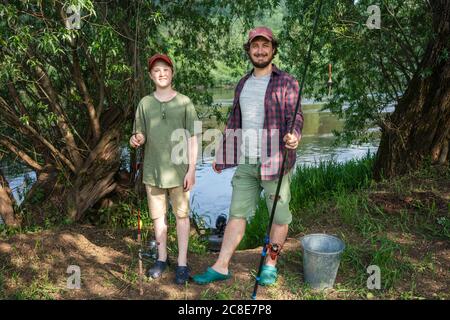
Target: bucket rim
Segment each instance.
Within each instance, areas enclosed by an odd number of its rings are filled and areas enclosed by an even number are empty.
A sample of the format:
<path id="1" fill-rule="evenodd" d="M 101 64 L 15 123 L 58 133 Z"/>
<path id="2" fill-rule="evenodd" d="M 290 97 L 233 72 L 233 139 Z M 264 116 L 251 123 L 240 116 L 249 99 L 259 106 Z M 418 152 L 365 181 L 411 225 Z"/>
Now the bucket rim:
<path id="1" fill-rule="evenodd" d="M 346 246 L 343 240 L 336 236 L 323 233 L 314 233 L 312 234 L 308 234 L 303 236 L 299 238 L 302 247 L 304 251 L 308 251 L 307 252 L 312 254 L 329 255 L 333 255 L 340 254 L 345 250 Z M 314 251 L 306 249 L 304 245 L 303 241 L 306 237 L 310 237 L 312 236 L 323 236 L 336 239 L 341 243 L 342 243 L 342 249 L 337 251 L 331 252 Z"/>

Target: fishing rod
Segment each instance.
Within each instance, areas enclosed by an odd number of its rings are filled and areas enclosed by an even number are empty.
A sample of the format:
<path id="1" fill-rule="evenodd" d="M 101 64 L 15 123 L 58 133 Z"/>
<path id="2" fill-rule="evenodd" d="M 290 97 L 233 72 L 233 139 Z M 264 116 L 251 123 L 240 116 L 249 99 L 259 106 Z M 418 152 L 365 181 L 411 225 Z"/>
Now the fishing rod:
<path id="1" fill-rule="evenodd" d="M 262 252 L 258 270 L 255 281 L 254 289 L 252 295 L 252 299 L 255 301 L 256 297 L 260 279 L 261 271 L 267 254 L 267 250 L 270 244 L 270 239 L 269 237 L 272 226 L 276 208 L 279 197 L 280 189 L 282 181 L 284 175 L 285 167 L 287 159 L 288 149 L 284 147 L 282 164 L 281 168 L 273 205 L 272 208 L 268 227 L 266 231 L 266 235 L 264 240 L 264 244 Z M 302 78 L 299 89 L 299 93 L 294 114 L 293 115 L 293 120 L 290 127 L 289 133 L 293 135 L 296 116 L 299 110 L 301 98 L 301 93 L 302 93 L 308 67 L 310 63 L 311 57 L 311 53 L 317 27 L 322 5 L 322 0 L 320 0 L 318 8 L 316 13 L 311 40 L 309 46 L 305 67 L 303 71 Z"/>
<path id="2" fill-rule="evenodd" d="M 328 97 L 332 96 L 331 95 L 331 91 L 333 83 L 332 78 L 332 65 L 330 62 L 328 65 L 328 72 L 329 78 L 327 83 L 328 89 Z"/>
<path id="3" fill-rule="evenodd" d="M 143 264 L 142 260 L 143 252 L 142 248 L 141 229 L 141 214 L 140 209 L 142 200 L 141 197 L 141 183 L 140 178 L 142 167 L 142 151 L 139 145 L 136 151 L 136 155 L 135 179 L 134 184 L 136 192 L 137 190 L 138 212 L 137 239 L 139 247 L 138 254 L 139 281 L 139 293 L 141 297 L 143 294 Z M 138 13 L 136 17 L 136 21 L 134 45 L 134 68 L 133 91 L 133 97 L 134 105 L 137 106 L 137 100 L 136 83 L 138 70 L 137 67 L 138 53 L 137 46 L 139 30 L 140 2 L 138 0 L 136 11 Z M 136 136 L 135 128 L 133 128 L 133 136 L 137 137 Z"/>
<path id="4" fill-rule="evenodd" d="M 141 199 L 140 175 L 142 164 L 142 154 L 141 149 L 139 146 L 136 151 L 136 163 L 135 174 L 134 185 L 137 185 L 136 189 L 137 193 L 137 217 L 138 221 L 137 228 L 137 240 L 139 245 L 138 256 L 139 280 L 139 290 L 141 297 L 143 294 L 143 264 L 142 260 L 143 254 L 142 248 L 141 229 L 141 211 L 140 213 Z"/>

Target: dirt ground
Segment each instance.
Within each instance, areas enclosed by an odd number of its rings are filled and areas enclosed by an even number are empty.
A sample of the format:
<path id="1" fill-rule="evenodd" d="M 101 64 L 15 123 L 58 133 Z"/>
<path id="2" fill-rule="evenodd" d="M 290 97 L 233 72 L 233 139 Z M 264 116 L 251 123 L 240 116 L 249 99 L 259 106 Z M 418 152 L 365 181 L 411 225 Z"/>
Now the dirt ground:
<path id="1" fill-rule="evenodd" d="M 367 206 L 380 209 L 345 222 L 340 215 L 336 205 L 324 206 L 321 214 L 319 205 L 310 215 L 309 220 L 300 219 L 301 233 L 287 239 L 278 264 L 279 276 L 276 286 L 259 288 L 258 299 L 284 300 L 303 299 L 450 299 L 450 242 L 448 238 L 448 223 L 450 216 L 450 185 L 447 174 L 436 174 L 433 179 L 426 177 L 414 177 L 380 185 L 368 194 Z M 172 264 L 169 269 L 161 278 L 156 280 L 144 278 L 143 286 L 144 294 L 140 297 L 137 255 L 138 246 L 134 230 L 113 231 L 88 225 L 73 225 L 32 233 L 20 234 L 0 239 L 0 299 L 162 299 L 166 300 L 189 299 L 231 299 L 250 300 L 254 284 L 254 279 L 262 248 L 236 251 L 231 263 L 232 278 L 227 281 L 201 286 L 191 282 L 184 286 L 174 284 L 176 256 L 169 253 Z M 347 245 L 337 276 L 334 288 L 323 292 L 314 292 L 304 285 L 300 236 L 313 233 L 338 234 Z M 392 286 L 381 290 L 368 290 L 366 268 L 373 260 L 383 263 L 391 279 L 396 279 Z M 217 253 L 189 254 L 189 263 L 193 274 L 202 272 L 216 260 Z M 72 265 L 80 266 L 81 275 L 81 289 L 69 289 L 67 268 Z M 372 235 L 381 243 L 364 238 L 364 234 Z M 383 224 L 383 229 L 377 229 L 377 223 Z M 367 217 L 372 220 L 364 222 Z"/>
<path id="2" fill-rule="evenodd" d="M 159 279 L 154 280 L 144 277 L 143 287 L 145 295 L 139 296 L 138 271 L 136 256 L 137 241 L 133 240 L 131 232 L 126 231 L 113 233 L 107 230 L 100 230 L 91 226 L 82 225 L 75 228 L 56 231 L 48 231 L 32 234 L 14 236 L 7 241 L 0 242 L 1 264 L 10 277 L 5 280 L 7 295 L 19 286 L 33 287 L 40 278 L 49 288 L 49 297 L 56 299 L 210 299 L 209 291 L 219 291 L 221 287 L 238 286 L 234 291 L 242 293 L 241 299 L 250 299 L 254 282 L 249 270 L 255 270 L 261 253 L 261 248 L 236 252 L 231 265 L 232 279 L 225 282 L 203 286 L 197 285 L 192 282 L 184 286 L 174 284 L 174 272 L 175 256 L 168 271 Z M 218 253 L 190 254 L 189 261 L 193 273 L 201 272 L 213 262 Z M 70 265 L 78 265 L 81 271 L 81 289 L 67 289 L 67 280 L 70 275 L 65 272 Z M 284 255 L 300 249 L 299 239 L 289 239 L 284 248 Z M 269 299 L 264 287 L 258 291 L 258 299 Z"/>
<path id="3" fill-rule="evenodd" d="M 130 231 L 114 232 L 85 225 L 60 230 L 46 231 L 40 233 L 14 236 L 7 241 L 0 241 L 0 265 L 3 270 L 3 298 L 36 299 L 185 299 L 250 299 L 254 283 L 254 273 L 259 261 L 261 248 L 237 251 L 231 263 L 232 279 L 223 282 L 201 286 L 191 282 L 185 286 L 174 284 L 174 265 L 158 280 L 144 278 L 144 296 L 139 295 L 138 271 L 136 254 L 137 244 Z M 280 275 L 277 287 L 260 287 L 257 299 L 313 299 L 317 298 L 334 299 L 366 299 L 365 294 L 346 290 L 332 289 L 323 294 L 316 296 L 308 292 L 302 294 L 303 284 L 300 242 L 298 238 L 289 238 L 285 245 L 280 263 Z M 450 249 L 446 241 L 429 242 L 423 240 L 409 239 L 412 244 L 409 254 L 411 260 L 420 261 L 425 254 L 432 254 L 434 261 L 434 271 L 423 275 L 418 281 L 421 296 L 429 298 L 441 297 L 450 289 Z M 190 254 L 189 259 L 193 273 L 201 272 L 215 260 L 217 253 Z M 81 289 L 67 289 L 67 280 L 70 275 L 66 273 L 69 265 L 78 265 L 81 271 Z M 312 227 L 311 232 L 323 232 L 334 233 L 333 228 L 326 228 L 322 226 Z M 335 283 L 344 282 L 346 277 L 351 276 L 345 272 L 339 272 Z M 408 290 L 408 278 L 400 282 L 398 290 Z M 390 237 L 405 241 L 402 235 L 391 233 Z M 387 296 L 379 298 L 396 298 Z"/>

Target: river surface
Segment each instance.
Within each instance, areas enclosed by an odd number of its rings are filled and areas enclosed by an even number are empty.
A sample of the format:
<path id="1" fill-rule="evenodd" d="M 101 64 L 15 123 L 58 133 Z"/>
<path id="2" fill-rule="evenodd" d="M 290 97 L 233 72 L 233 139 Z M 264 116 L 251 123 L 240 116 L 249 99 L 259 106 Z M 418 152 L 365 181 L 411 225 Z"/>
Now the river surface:
<path id="1" fill-rule="evenodd" d="M 322 105 L 306 99 L 302 104 L 304 119 L 303 137 L 297 153 L 297 165 L 309 165 L 313 166 L 320 161 L 333 159 L 339 162 L 343 162 L 365 156 L 368 152 L 375 153 L 378 146 L 378 141 L 362 145 L 338 146 L 333 146 L 334 138 L 332 130 L 341 130 L 344 122 L 328 111 L 320 111 Z M 197 165 L 196 178 L 196 183 L 191 193 L 191 210 L 204 220 L 207 226 L 214 227 L 217 217 L 222 214 L 227 216 L 231 198 L 231 181 L 235 168 L 225 170 L 220 174 L 214 173 L 211 167 L 212 159 L 205 159 Z M 20 195 L 26 184 L 26 180 L 32 183 L 36 178 L 35 173 L 31 171 L 16 175 L 8 174 L 8 168 L 3 167 L 4 172 L 16 199 L 20 204 L 22 199 Z M 214 92 L 214 102 L 224 105 L 232 105 L 233 90 L 219 90 Z"/>

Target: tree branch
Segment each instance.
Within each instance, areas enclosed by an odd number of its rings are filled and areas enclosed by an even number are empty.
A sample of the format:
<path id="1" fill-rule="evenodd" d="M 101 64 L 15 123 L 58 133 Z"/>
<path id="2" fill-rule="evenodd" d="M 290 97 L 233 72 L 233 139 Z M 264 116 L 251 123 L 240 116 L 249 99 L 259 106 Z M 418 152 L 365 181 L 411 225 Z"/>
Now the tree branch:
<path id="1" fill-rule="evenodd" d="M 19 114 L 22 116 L 26 114 L 27 113 L 26 109 L 24 105 L 20 99 L 16 89 L 12 82 L 8 82 L 7 87 L 8 85 L 8 90 L 9 94 L 13 99 L 15 104 L 18 108 Z"/>
<path id="2" fill-rule="evenodd" d="M 57 115 L 57 120 L 58 126 L 65 142 L 66 142 L 69 154 L 73 161 L 76 167 L 80 167 L 83 162 L 73 135 L 70 129 L 68 121 L 60 105 L 59 106 L 57 95 L 46 72 L 37 64 L 34 69 L 37 79 L 37 83 L 38 87 L 48 100 L 53 112 Z"/>
<path id="3" fill-rule="evenodd" d="M 86 105 L 91 126 L 93 134 L 93 146 L 97 143 L 101 134 L 100 124 L 98 115 L 95 108 L 90 94 L 88 90 L 85 82 L 81 72 L 81 68 L 78 54 L 76 48 L 72 49 L 73 63 L 73 73 L 75 81 L 82 95 L 84 100 L 84 104 Z"/>
<path id="4" fill-rule="evenodd" d="M 38 140 L 48 148 L 54 155 L 59 157 L 64 164 L 68 166 L 73 173 L 77 173 L 74 164 L 68 159 L 59 151 L 47 140 L 42 136 L 32 127 L 28 124 L 23 122 L 18 118 L 16 114 L 13 113 L 5 100 L 0 96 L 0 107 L 6 112 L 2 113 L 7 117 L 16 125 L 25 128 L 32 136 Z"/>
<path id="5" fill-rule="evenodd" d="M 0 134 L 0 143 L 10 150 L 10 151 L 23 160 L 24 163 L 33 169 L 37 171 L 42 171 L 43 167 L 29 156 L 26 152 L 18 148 L 13 142 L 10 138 L 4 135 Z"/>

